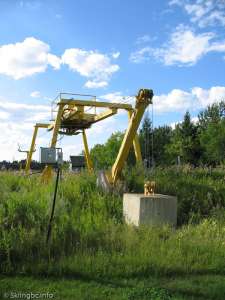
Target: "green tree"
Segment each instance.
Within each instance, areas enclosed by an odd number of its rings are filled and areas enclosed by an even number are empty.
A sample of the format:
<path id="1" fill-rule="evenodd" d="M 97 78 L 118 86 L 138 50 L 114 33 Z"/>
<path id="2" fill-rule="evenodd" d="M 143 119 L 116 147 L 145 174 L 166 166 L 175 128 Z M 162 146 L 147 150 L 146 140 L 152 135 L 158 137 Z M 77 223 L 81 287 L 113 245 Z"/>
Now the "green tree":
<path id="1" fill-rule="evenodd" d="M 154 128 L 153 133 L 153 157 L 156 165 L 165 165 L 169 163 L 169 161 L 168 156 L 166 151 L 166 147 L 170 142 L 172 135 L 172 128 L 169 126 L 165 126 L 160 126 L 156 128 Z"/>
<path id="2" fill-rule="evenodd" d="M 108 167 L 108 164 L 106 154 L 105 145 L 101 144 L 96 144 L 91 150 L 90 152 L 91 158 L 94 164 L 95 168 L 102 169 L 104 169 Z"/>
<path id="3" fill-rule="evenodd" d="M 183 153 L 182 140 L 180 132 L 180 124 L 177 124 L 171 134 L 170 142 L 169 143 L 165 145 L 165 153 L 167 156 L 167 160 L 169 164 L 174 164 L 177 162 L 177 158 L 178 156 L 183 157 Z"/>
<path id="4" fill-rule="evenodd" d="M 182 150 L 183 158 L 185 162 L 190 163 L 196 165 L 198 164 L 201 154 L 200 144 L 198 132 L 198 125 L 196 125 L 191 121 L 191 117 L 189 112 L 187 111 L 184 116 L 184 119 L 180 127 L 180 132 L 182 144 Z"/>
<path id="5" fill-rule="evenodd" d="M 203 150 L 202 159 L 203 163 L 216 165 L 224 161 L 224 153 L 225 149 L 224 144 L 225 136 L 224 138 L 225 116 L 225 102 L 221 100 L 221 102 L 213 104 L 209 106 L 204 110 L 199 113 L 198 118 L 199 127 L 200 143 Z"/>
<path id="6" fill-rule="evenodd" d="M 182 123 L 176 125 L 175 130 L 174 130 L 171 138 L 171 142 L 166 146 L 166 150 L 170 158 L 170 160 L 173 164 L 176 161 L 178 156 L 180 156 L 183 162 L 192 164 L 197 165 L 202 153 L 200 144 L 198 127 L 197 123 L 196 126 L 191 120 L 190 112 L 186 112 Z"/>
<path id="7" fill-rule="evenodd" d="M 106 169 L 111 167 L 115 161 L 117 156 L 124 136 L 124 132 L 117 132 L 112 134 L 110 138 L 107 140 L 105 144 L 98 144 L 93 147 L 90 152 L 91 157 L 93 161 L 95 167 L 99 169 Z M 127 161 L 128 164 L 134 164 L 135 160 L 134 151 L 132 146 Z"/>
<path id="8" fill-rule="evenodd" d="M 213 165 L 220 164 L 225 161 L 225 119 L 223 119 L 217 122 L 210 122 L 204 131 L 203 129 L 200 135 L 200 140 L 203 150 L 204 148 L 203 158 L 204 162 Z"/>
<path id="9" fill-rule="evenodd" d="M 150 166 L 152 154 L 152 146 L 151 148 L 152 140 L 152 123 L 150 119 L 148 114 L 146 114 L 143 121 L 140 129 L 139 136 L 140 143 L 142 155 L 143 160 L 146 162 L 147 166 Z"/>
<path id="10" fill-rule="evenodd" d="M 225 118 L 225 102 L 223 101 L 219 102 L 221 103 L 215 103 L 209 106 L 204 110 L 199 113 L 198 118 L 198 122 L 200 130 L 205 130 L 210 123 L 217 123 L 221 120 Z"/>

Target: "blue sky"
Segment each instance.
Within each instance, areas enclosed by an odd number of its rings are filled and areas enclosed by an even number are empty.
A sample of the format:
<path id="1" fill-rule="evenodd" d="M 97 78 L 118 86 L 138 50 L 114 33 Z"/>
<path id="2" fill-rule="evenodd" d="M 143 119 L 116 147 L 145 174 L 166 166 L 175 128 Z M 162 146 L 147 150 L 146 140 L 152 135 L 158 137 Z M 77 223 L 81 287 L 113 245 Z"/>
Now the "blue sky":
<path id="1" fill-rule="evenodd" d="M 30 143 L 33 125 L 37 122 L 48 122 L 50 115 L 50 101 L 60 92 L 88 93 L 96 95 L 99 100 L 104 99 L 117 102 L 128 96 L 134 96 L 141 87 L 152 88 L 155 94 L 154 101 L 154 126 L 179 122 L 187 109 L 195 119 L 200 109 L 204 109 L 207 105 L 225 98 L 225 2 L 221 0 L 180 0 L 162 1 L 114 0 L 38 1 L 0 0 L 0 144 L 0 159 L 23 158 L 17 151 L 17 143 L 27 150 Z M 105 141 L 113 131 L 126 129 L 127 120 L 125 114 L 121 113 L 116 117 L 98 124 L 89 131 L 88 136 L 90 145 Z M 77 154 L 83 149 L 80 137 L 65 138 L 61 142 L 66 158 L 71 154 Z M 36 147 L 49 145 L 50 135 L 40 131 Z M 34 157 L 38 159 L 38 150 Z M 129 102 L 132 98 L 125 98 Z"/>

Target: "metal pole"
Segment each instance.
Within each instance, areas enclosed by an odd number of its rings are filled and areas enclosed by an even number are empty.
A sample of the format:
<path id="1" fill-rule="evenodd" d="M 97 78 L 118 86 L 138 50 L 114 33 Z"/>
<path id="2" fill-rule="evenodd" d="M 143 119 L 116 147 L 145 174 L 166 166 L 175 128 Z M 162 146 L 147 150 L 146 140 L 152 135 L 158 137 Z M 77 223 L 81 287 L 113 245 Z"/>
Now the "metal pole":
<path id="1" fill-rule="evenodd" d="M 57 174 L 55 186 L 54 194 L 52 206 L 51 215 L 49 220 L 48 229 L 47 233 L 46 244 L 48 244 L 50 238 L 52 226 L 53 219 L 54 215 L 56 199 L 57 195 L 58 186 L 60 171 L 60 167 L 58 167 L 57 172 Z"/>

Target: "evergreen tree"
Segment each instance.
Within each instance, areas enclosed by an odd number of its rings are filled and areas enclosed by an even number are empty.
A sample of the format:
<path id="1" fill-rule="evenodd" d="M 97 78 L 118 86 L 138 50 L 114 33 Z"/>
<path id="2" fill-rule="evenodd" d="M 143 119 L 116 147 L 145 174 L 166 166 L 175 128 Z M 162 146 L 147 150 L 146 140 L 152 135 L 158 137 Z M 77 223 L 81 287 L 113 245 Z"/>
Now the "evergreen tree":
<path id="1" fill-rule="evenodd" d="M 152 140 L 152 123 L 149 117 L 149 114 L 147 113 L 144 118 L 139 134 L 140 143 L 143 161 L 144 161 L 146 166 L 149 167 L 151 163 L 152 151 L 152 146 L 151 148 Z"/>

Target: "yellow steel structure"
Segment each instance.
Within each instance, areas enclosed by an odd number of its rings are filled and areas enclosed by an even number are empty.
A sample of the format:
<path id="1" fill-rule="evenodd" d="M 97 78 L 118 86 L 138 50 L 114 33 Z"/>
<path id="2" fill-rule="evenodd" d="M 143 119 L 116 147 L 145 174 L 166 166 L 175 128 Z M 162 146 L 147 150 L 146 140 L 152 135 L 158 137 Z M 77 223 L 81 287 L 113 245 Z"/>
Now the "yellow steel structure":
<path id="1" fill-rule="evenodd" d="M 136 97 L 136 101 L 134 109 L 131 104 L 120 103 L 102 102 L 94 100 L 68 99 L 61 97 L 57 103 L 57 114 L 53 124 L 43 124 L 37 123 L 34 128 L 34 132 L 26 166 L 26 172 L 30 171 L 30 165 L 37 135 L 38 128 L 46 128 L 53 131 L 50 147 L 56 147 L 58 134 L 71 135 L 75 135 L 82 133 L 86 163 L 89 171 L 93 171 L 93 165 L 89 152 L 86 134 L 86 129 L 90 128 L 93 124 L 105 119 L 117 113 L 119 108 L 128 111 L 129 123 L 118 154 L 115 162 L 110 172 L 106 174 L 109 184 L 115 184 L 127 158 L 130 149 L 133 143 L 137 163 L 142 161 L 140 146 L 138 138 L 137 131 L 145 110 L 148 105 L 152 103 L 153 91 L 148 89 L 141 89 Z M 43 172 L 43 180 L 47 182 L 51 178 L 52 172 L 52 166 L 46 166 Z M 91 108 L 95 108 L 95 112 L 91 113 L 89 112 Z M 96 110 L 104 110 L 96 113 Z"/>
<path id="2" fill-rule="evenodd" d="M 88 146 L 87 141 L 86 133 L 84 129 L 82 131 L 83 142 L 84 146 L 85 158 L 86 159 L 87 167 L 89 171 L 93 171 L 93 165 L 90 155 Z"/>
<path id="3" fill-rule="evenodd" d="M 146 108 L 152 102 L 153 94 L 152 90 L 145 89 L 141 89 L 136 97 L 136 102 L 135 107 L 131 115 L 130 111 L 129 113 L 130 119 L 129 124 L 124 137 L 118 154 L 115 162 L 110 172 L 106 173 L 106 178 L 107 176 L 108 182 L 113 186 L 117 180 L 120 173 L 123 167 L 129 153 L 133 141 L 133 143 L 137 160 L 141 158 L 141 153 L 137 133 L 138 128 Z"/>
<path id="4" fill-rule="evenodd" d="M 27 159 L 25 169 L 26 174 L 28 174 L 30 170 L 31 160 L 32 162 L 32 156 L 34 151 L 36 138 L 37 137 L 38 129 L 41 128 L 49 128 L 47 127 L 51 124 L 37 123 L 34 127 L 34 131 L 31 144 L 30 149 L 27 155 Z"/>

